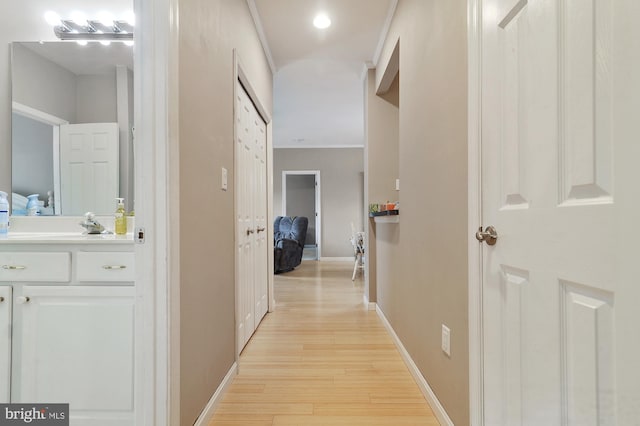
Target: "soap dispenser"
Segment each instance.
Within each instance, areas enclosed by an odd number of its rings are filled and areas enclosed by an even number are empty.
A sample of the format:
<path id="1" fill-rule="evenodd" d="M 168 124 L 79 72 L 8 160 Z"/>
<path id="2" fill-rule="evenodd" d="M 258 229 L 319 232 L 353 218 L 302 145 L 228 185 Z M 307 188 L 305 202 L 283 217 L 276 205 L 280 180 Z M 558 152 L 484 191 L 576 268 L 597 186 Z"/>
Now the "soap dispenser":
<path id="1" fill-rule="evenodd" d="M 0 191 L 0 236 L 6 236 L 8 232 L 9 222 L 9 205 L 7 197 L 8 195 L 6 192 Z"/>
<path id="2" fill-rule="evenodd" d="M 115 214 L 115 233 L 118 235 L 123 235 L 127 233 L 127 220 L 124 205 L 124 198 L 116 198 L 117 202 L 117 208 Z"/>
<path id="3" fill-rule="evenodd" d="M 39 195 L 40 194 L 34 194 L 26 196 L 28 200 L 26 207 L 28 216 L 36 216 L 40 214 Z"/>

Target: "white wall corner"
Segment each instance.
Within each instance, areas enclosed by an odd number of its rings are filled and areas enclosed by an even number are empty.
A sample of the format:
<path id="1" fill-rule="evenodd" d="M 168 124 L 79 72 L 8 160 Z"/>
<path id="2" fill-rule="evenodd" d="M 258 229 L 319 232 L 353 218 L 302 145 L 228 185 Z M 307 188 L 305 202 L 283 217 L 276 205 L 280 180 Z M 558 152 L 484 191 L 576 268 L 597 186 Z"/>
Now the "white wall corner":
<path id="1" fill-rule="evenodd" d="M 194 426 L 204 426 L 208 425 L 214 414 L 216 409 L 232 382 L 238 371 L 237 364 L 235 361 L 227 373 L 219 386 L 194 424 Z"/>
<path id="2" fill-rule="evenodd" d="M 443 426 L 454 426 L 454 424 L 437 398 L 435 394 L 422 374 L 390 324 L 380 307 L 376 305 L 376 311 L 379 317 L 388 331 L 409 371 L 410 372 L 434 413 L 439 422 Z"/>

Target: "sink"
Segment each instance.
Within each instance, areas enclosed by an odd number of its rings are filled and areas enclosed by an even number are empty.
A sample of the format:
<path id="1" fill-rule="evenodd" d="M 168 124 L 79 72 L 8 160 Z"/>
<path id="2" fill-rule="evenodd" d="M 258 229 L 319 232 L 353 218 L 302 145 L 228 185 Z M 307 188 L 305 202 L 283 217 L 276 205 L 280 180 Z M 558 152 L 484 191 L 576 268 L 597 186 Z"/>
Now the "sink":
<path id="1" fill-rule="evenodd" d="M 13 232 L 9 231 L 8 236 L 0 239 L 0 244 L 7 243 L 80 243 L 86 242 L 89 243 L 116 242 L 125 242 L 129 241 L 133 242 L 133 234 L 122 235 L 108 234 L 87 234 L 82 231 L 74 232 Z"/>

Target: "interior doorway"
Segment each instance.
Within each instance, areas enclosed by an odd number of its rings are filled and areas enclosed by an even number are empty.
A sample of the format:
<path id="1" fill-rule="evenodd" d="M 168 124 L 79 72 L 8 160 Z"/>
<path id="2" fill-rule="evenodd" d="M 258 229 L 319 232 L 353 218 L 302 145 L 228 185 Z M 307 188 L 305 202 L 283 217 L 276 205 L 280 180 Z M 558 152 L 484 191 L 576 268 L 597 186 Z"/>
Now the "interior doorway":
<path id="1" fill-rule="evenodd" d="M 303 255 L 303 260 L 318 260 L 321 256 L 321 234 L 320 171 L 282 171 L 282 212 L 283 216 L 300 216 L 307 217 L 309 220 Z"/>

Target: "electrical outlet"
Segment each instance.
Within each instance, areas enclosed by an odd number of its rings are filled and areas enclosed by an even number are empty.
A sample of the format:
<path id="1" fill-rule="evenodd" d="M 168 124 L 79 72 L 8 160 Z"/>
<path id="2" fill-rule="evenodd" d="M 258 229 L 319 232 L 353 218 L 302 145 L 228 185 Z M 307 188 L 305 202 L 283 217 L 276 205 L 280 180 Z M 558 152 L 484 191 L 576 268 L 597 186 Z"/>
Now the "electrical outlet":
<path id="1" fill-rule="evenodd" d="M 446 325 L 442 324 L 442 333 L 441 344 L 442 350 L 446 355 L 450 357 L 451 356 L 450 341 L 451 332 L 450 330 Z"/>
<path id="2" fill-rule="evenodd" d="M 224 191 L 226 191 L 228 187 L 227 176 L 227 169 L 223 167 L 221 170 L 221 189 Z"/>

